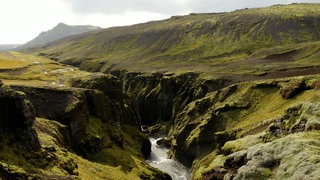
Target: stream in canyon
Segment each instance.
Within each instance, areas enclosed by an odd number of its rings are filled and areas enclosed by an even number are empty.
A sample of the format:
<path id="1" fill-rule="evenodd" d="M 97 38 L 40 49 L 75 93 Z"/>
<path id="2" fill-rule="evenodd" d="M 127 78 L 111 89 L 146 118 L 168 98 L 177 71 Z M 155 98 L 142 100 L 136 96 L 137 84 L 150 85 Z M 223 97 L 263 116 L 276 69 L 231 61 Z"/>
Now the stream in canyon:
<path id="1" fill-rule="evenodd" d="M 167 155 L 168 149 L 167 149 L 163 147 L 159 147 L 156 143 L 158 139 L 154 138 L 149 138 L 151 142 L 152 146 L 151 149 L 151 153 L 150 157 L 147 161 L 148 164 L 165 172 L 169 174 L 173 180 L 190 180 L 191 176 L 189 170 L 184 166 L 180 163 L 174 160 L 170 159 L 167 158 Z"/>

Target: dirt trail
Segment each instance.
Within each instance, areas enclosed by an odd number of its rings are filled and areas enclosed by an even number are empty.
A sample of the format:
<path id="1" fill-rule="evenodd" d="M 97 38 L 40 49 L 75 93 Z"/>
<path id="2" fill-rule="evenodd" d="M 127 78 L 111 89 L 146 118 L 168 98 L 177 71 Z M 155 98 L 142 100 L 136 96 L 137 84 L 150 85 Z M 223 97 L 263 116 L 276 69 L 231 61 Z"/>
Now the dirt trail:
<path id="1" fill-rule="evenodd" d="M 273 72 L 269 73 L 265 75 L 261 76 L 264 79 L 271 79 L 278 78 L 291 77 L 298 76 L 309 75 L 320 74 L 320 66 L 313 66 L 309 67 L 294 68 L 290 69 L 280 70 Z"/>
<path id="2" fill-rule="evenodd" d="M 320 66 L 312 66 L 310 67 L 304 67 L 288 69 L 278 70 L 270 72 L 265 73 L 267 74 L 261 75 L 245 74 L 241 75 L 237 74 L 220 74 L 220 76 L 229 80 L 226 84 L 225 86 L 228 86 L 237 83 L 247 81 L 252 81 L 268 79 L 272 79 L 283 78 L 299 76 L 313 75 L 320 74 Z"/>

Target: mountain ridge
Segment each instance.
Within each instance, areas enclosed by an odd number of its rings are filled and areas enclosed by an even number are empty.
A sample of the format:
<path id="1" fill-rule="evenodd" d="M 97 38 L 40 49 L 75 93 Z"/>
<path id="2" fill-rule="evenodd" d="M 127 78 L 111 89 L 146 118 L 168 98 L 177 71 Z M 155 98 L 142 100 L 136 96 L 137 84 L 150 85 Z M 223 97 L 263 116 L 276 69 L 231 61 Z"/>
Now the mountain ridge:
<path id="1" fill-rule="evenodd" d="M 68 25 L 64 23 L 58 23 L 55 27 L 47 31 L 45 31 L 41 32 L 38 36 L 26 43 L 17 47 L 16 49 L 19 50 L 25 50 L 43 46 L 54 41 L 70 36 L 87 32 L 98 30 L 102 29 L 101 28 L 96 26 L 86 25 L 76 25 L 74 26 Z"/>

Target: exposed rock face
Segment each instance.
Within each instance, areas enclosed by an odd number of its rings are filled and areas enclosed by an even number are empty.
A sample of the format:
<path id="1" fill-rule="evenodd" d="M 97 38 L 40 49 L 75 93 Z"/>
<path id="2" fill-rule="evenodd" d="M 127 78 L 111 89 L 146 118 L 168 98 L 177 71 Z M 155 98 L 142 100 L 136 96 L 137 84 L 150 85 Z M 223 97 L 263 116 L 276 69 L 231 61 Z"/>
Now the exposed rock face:
<path id="1" fill-rule="evenodd" d="M 116 121 L 121 118 L 119 112 L 118 114 L 116 108 L 113 103 L 103 92 L 96 90 L 88 90 L 90 91 L 85 91 L 85 95 L 89 113 L 99 118 L 104 122 L 111 122 Z"/>
<path id="2" fill-rule="evenodd" d="M 306 131 L 313 131 L 319 129 L 319 122 L 316 117 L 319 112 L 319 91 L 317 90 L 318 76 L 312 76 L 308 77 L 297 77 L 295 78 L 243 83 L 233 85 L 211 93 L 205 97 L 190 103 L 186 107 L 176 118 L 176 125 L 173 135 L 175 138 L 172 144 L 173 156 L 187 165 L 192 165 L 195 174 L 198 174 L 196 179 L 221 179 L 225 178 L 248 179 L 259 176 L 266 178 L 276 177 L 289 178 L 306 176 L 305 168 L 296 165 L 297 172 L 273 171 L 273 169 L 277 169 L 285 165 L 288 170 L 290 164 L 296 164 L 292 157 L 287 160 L 287 156 L 294 156 L 294 152 L 287 152 L 286 148 L 270 147 L 270 149 L 278 149 L 279 156 L 275 155 L 275 152 L 270 153 L 246 154 L 250 149 L 255 151 L 257 147 L 262 147 L 259 152 L 267 150 L 269 146 L 284 144 L 288 143 L 293 145 L 302 142 L 308 144 L 311 139 L 317 137 L 318 133 L 304 138 Z M 292 84 L 299 89 L 289 96 L 283 96 L 283 89 L 287 87 L 292 87 Z M 290 147 L 290 150 L 303 154 L 308 153 L 309 149 L 302 149 L 299 145 Z M 316 178 L 317 169 L 309 169 L 310 174 L 310 178 Z M 199 169 L 203 169 L 205 163 L 208 163 L 207 171 L 199 176 Z M 304 158 L 306 165 L 314 162 L 310 159 Z M 297 137 L 296 141 L 292 141 L 291 137 Z M 277 102 L 270 102 L 270 97 Z M 241 123 L 249 124 L 243 127 Z M 255 156 L 261 156 L 258 161 Z M 262 133 L 262 134 L 254 136 L 250 135 Z M 300 133 L 300 135 L 291 135 L 296 133 Z M 317 143 L 312 149 L 318 147 Z M 225 158 L 221 161 L 221 155 Z"/>
<path id="3" fill-rule="evenodd" d="M 85 89 L 65 89 L 29 87 L 23 86 L 14 86 L 11 88 L 25 92 L 28 98 L 35 107 L 36 116 L 39 117 L 48 119 L 55 120 L 69 127 L 69 129 L 73 146 L 77 147 L 82 139 L 85 137 L 87 125 L 90 121 L 89 114 L 95 115 L 103 120 L 103 122 L 116 123 L 119 118 L 116 109 L 113 105 L 111 101 L 100 91 Z"/>
<path id="4" fill-rule="evenodd" d="M 124 151 L 136 149 L 132 152 L 147 157 L 150 152 L 150 142 L 139 131 L 139 124 L 153 125 L 158 122 L 171 121 L 172 128 L 169 140 L 161 144 L 171 147 L 171 156 L 182 162 L 193 169 L 199 179 L 204 178 L 252 178 L 256 172 L 263 178 L 274 177 L 273 168 L 289 168 L 291 162 L 285 162 L 288 157 L 279 145 L 289 143 L 288 146 L 292 147 L 293 151 L 303 154 L 313 151 L 318 147 L 318 143 L 312 144 L 312 139 L 318 134 L 307 135 L 306 131 L 319 130 L 320 124 L 318 120 L 319 108 L 319 76 L 298 77 L 289 79 L 267 80 L 240 83 L 228 86 L 228 81 L 221 79 L 205 79 L 194 73 L 178 74 L 145 74 L 129 73 L 124 76 L 120 75 L 125 86 L 116 77 L 102 74 L 94 74 L 90 76 L 71 80 L 72 88 L 60 88 L 12 86 L 13 89 L 24 92 L 18 92 L 1 87 L 1 101 L 10 101 L 9 106 L 21 108 L 21 112 L 15 114 L 15 118 L 21 120 L 25 127 L 30 127 L 35 116 L 57 121 L 64 125 L 68 128 L 73 148 L 82 155 L 91 160 L 103 163 L 100 157 L 107 157 L 105 162 L 110 163 L 118 160 L 112 155 L 106 154 L 115 147 Z M 307 151 L 291 144 L 293 133 L 300 133 L 299 137 L 303 146 L 315 145 Z M 72 174 L 77 175 L 77 166 L 71 161 L 65 159 L 65 170 Z M 287 177 L 299 176 L 291 169 L 288 175 L 284 170 L 276 176 Z M 13 112 L 8 110 L 1 112 L 0 117 L 8 117 Z M 310 168 L 310 177 L 316 177 L 317 170 Z M 307 174 L 301 166 L 295 166 L 301 174 Z M 314 165 L 311 158 L 305 160 L 310 167 Z M 135 166 L 128 165 L 124 170 L 129 171 Z M 12 121 L 15 125 L 19 127 L 20 121 Z M 261 132 L 265 133 L 255 137 L 250 136 Z M 11 127 L 5 123 L 1 123 L 0 126 Z M 34 111 L 27 99 L 35 106 Z M 257 150 L 263 154 L 252 153 Z M 273 153 L 271 149 L 280 149 Z M 47 167 L 41 163 L 38 167 Z M 212 162 L 208 163 L 207 159 L 211 158 Z M 61 134 L 64 128 L 59 127 Z M 128 96 L 122 92 L 128 92 Z M 215 159 L 222 156 L 220 160 Z"/>
<path id="5" fill-rule="evenodd" d="M 115 102 L 120 101 L 120 103 L 123 99 L 124 93 L 123 95 L 122 88 L 122 83 L 119 79 L 114 76 L 100 73 L 93 73 L 93 74 L 82 77 L 82 76 L 74 78 L 70 82 L 72 87 L 76 87 L 89 89 L 93 89 L 98 90 L 102 92 L 111 100 Z"/>
<path id="6" fill-rule="evenodd" d="M 201 79 L 198 74 L 190 73 L 183 74 L 141 73 L 118 74 L 123 82 L 122 90 L 127 93 L 129 97 L 126 102 L 124 95 L 118 99 L 130 104 L 133 108 L 130 112 L 142 118 L 140 124 L 152 125 L 165 121 L 171 122 L 173 126 L 170 142 L 172 156 L 188 166 L 193 167 L 195 172 L 206 156 L 216 150 L 222 149 L 219 155 L 225 157 L 222 164 L 206 171 L 202 171 L 203 178 L 222 177 L 240 177 L 248 163 L 253 159 L 247 156 L 247 151 L 242 151 L 265 141 L 272 141 L 290 134 L 319 128 L 315 118 L 306 118 L 297 114 L 301 112 L 307 112 L 311 117 L 316 108 L 310 105 L 291 107 L 294 102 L 299 102 L 302 95 L 310 90 L 314 91 L 318 86 L 317 77 L 304 77 L 243 83 L 228 86 L 229 81 L 221 79 Z M 96 75 L 87 80 L 78 79 L 73 85 L 84 88 L 97 86 L 90 82 L 95 80 L 108 79 L 105 75 Z M 260 138 L 254 138 L 249 141 L 249 137 L 241 142 L 246 148 L 240 147 L 230 142 L 239 137 L 258 133 L 267 130 L 268 134 Z M 267 168 L 279 167 L 280 160 L 271 161 L 265 162 Z M 280 109 L 274 114 L 267 115 L 263 109 Z M 269 101 L 268 97 L 275 99 L 284 105 L 280 108 L 276 104 Z M 246 126 L 235 128 L 236 122 L 250 123 Z M 118 105 L 115 111 L 128 112 L 121 109 L 126 106 Z M 142 148 L 145 155 L 149 153 L 149 148 Z M 252 116 L 256 118 L 246 122 L 246 118 Z M 112 84 L 119 90 L 119 82 Z M 107 92 L 103 86 L 97 89 Z M 278 119 L 271 119 L 278 115 L 283 115 Z M 255 115 L 255 113 L 265 115 L 262 117 Z M 267 108 L 261 108 L 266 103 Z M 92 109 L 91 113 L 98 114 Z M 129 122 L 140 122 L 135 120 Z M 265 173 L 261 171 L 257 173 Z"/>
<path id="7" fill-rule="evenodd" d="M 39 143 L 37 139 L 35 131 L 32 128 L 33 121 L 35 120 L 35 112 L 31 104 L 23 93 L 15 91 L 11 89 L 3 87 L 0 87 L 0 130 L 2 133 L 11 134 L 7 137 L 14 138 L 8 140 L 15 144 L 21 145 L 25 148 L 29 148 L 34 150 L 39 148 Z M 1 137 L 5 139 L 5 136 Z"/>
<path id="8" fill-rule="evenodd" d="M 31 127 L 32 124 L 35 118 L 35 113 L 33 107 L 26 99 L 25 95 L 12 90 L 7 88 L 1 88 L 0 91 L 1 110 L 0 115 L 1 122 L 0 127 L 4 130 L 7 128 L 13 129 L 14 128 L 23 128 L 27 129 L 27 128 Z"/>
<path id="9" fill-rule="evenodd" d="M 75 145 L 79 143 L 80 139 L 84 136 L 86 125 L 89 117 L 87 113 L 88 109 L 86 105 L 86 99 L 84 95 L 84 90 L 75 90 L 73 91 L 69 89 L 43 88 L 22 86 L 12 86 L 12 88 L 16 90 L 23 91 L 26 95 L 35 108 L 36 116 L 39 117 L 49 119 L 56 120 L 61 123 L 70 127 L 72 141 Z"/>
<path id="10" fill-rule="evenodd" d="M 192 101 L 203 97 L 210 91 L 223 87 L 226 81 L 219 79 L 208 79 L 210 80 L 202 79 L 198 79 L 198 74 L 194 73 L 173 74 L 151 73 L 152 74 L 134 73 L 127 73 L 123 79 L 125 92 L 135 101 L 138 108 L 138 112 L 141 119 L 141 124 L 150 125 L 154 125 L 155 123 L 164 121 L 173 122 L 179 112 L 181 112 L 186 105 Z"/>
<path id="11" fill-rule="evenodd" d="M 82 154 L 86 157 L 90 157 L 93 154 L 102 151 L 106 148 L 110 148 L 112 142 L 121 148 L 127 143 L 125 137 L 127 135 L 135 137 L 137 142 L 137 149 L 143 156 L 147 157 L 151 150 L 151 145 L 148 139 L 139 131 L 139 120 L 133 106 L 124 97 L 122 93 L 122 88 L 121 84 L 115 77 L 101 74 L 93 74 L 90 76 L 72 80 L 71 84 L 78 88 L 29 87 L 25 86 L 11 86 L 16 90 L 23 91 L 35 108 L 35 115 L 42 118 L 54 120 L 68 127 L 70 134 L 71 144 L 74 150 Z M 136 129 L 136 130 L 125 133 L 123 129 L 127 124 Z M 104 126 L 105 123 L 106 127 L 91 127 L 92 126 Z M 101 128 L 101 132 L 95 129 Z"/>
<path id="12" fill-rule="evenodd" d="M 229 142 L 240 137 L 258 133 L 265 131 L 269 133 L 260 138 L 255 138 L 249 141 L 249 137 L 241 143 L 246 145 L 246 149 L 263 142 L 285 137 L 290 134 L 312 130 L 319 128 L 318 122 L 314 116 L 317 112 L 317 103 L 305 103 L 302 105 L 292 106 L 299 102 L 314 99 L 307 93 L 314 92 L 316 97 L 318 85 L 317 76 L 301 77 L 273 80 L 265 80 L 254 82 L 241 83 L 228 86 L 229 81 L 210 79 L 211 80 L 202 79 L 196 74 L 185 74 L 179 75 L 155 73 L 151 74 L 133 73 L 129 73 L 121 76 L 124 82 L 124 89 L 136 102 L 141 120 L 142 124 L 152 125 L 164 121 L 171 121 L 173 126 L 171 146 L 171 155 L 186 165 L 194 168 L 195 173 L 206 155 L 211 158 L 209 154 L 222 148 L 222 156 L 227 157 L 221 165 L 222 169 L 217 166 L 211 169 L 211 173 L 204 173 L 203 176 L 208 178 L 213 177 L 240 177 L 239 172 L 251 159 L 243 149 Z M 269 170 L 279 166 L 279 160 L 264 162 Z M 237 149 L 236 151 L 223 147 L 224 143 Z M 248 126 L 241 126 L 240 122 L 244 122 Z M 269 102 L 273 98 L 276 102 Z M 278 107 L 278 103 L 283 105 Z M 256 173 L 265 173 L 260 171 Z M 232 155 L 229 153 L 236 153 Z"/>
<path id="13" fill-rule="evenodd" d="M 138 112 L 141 119 L 141 124 L 148 125 L 148 126 L 163 122 L 170 122 L 174 128 L 182 130 L 178 135 L 174 137 L 173 146 L 177 152 L 175 158 L 187 165 L 190 165 L 191 161 L 189 160 L 199 155 L 204 151 L 207 151 L 213 147 L 206 144 L 212 139 L 203 134 L 202 140 L 189 146 L 190 148 L 188 154 L 185 150 L 179 151 L 184 147 L 185 141 L 194 127 L 194 125 L 187 125 L 180 121 L 181 118 L 188 116 L 196 116 L 197 113 L 187 115 L 183 113 L 186 106 L 190 103 L 196 100 L 204 97 L 210 92 L 220 89 L 228 84 L 230 82 L 225 79 L 203 79 L 196 73 L 171 74 L 153 73 L 128 73 L 122 76 L 124 83 L 124 90 L 135 101 L 138 108 Z M 198 115 L 205 112 L 210 106 L 209 101 L 197 101 L 198 112 L 199 111 Z M 213 138 L 225 141 L 228 139 L 232 139 L 233 134 L 223 133 L 218 134 Z M 230 94 L 233 91 L 231 87 Z M 226 96 L 229 94 L 225 92 Z M 215 125 L 212 124 L 207 127 Z M 228 109 L 226 105 L 225 109 Z M 204 141 L 201 144 L 200 141 Z"/>
<path id="14" fill-rule="evenodd" d="M 2 87 L 2 82 L 0 82 L 0 142 L 1 146 L 0 159 L 1 159 L 0 166 L 0 178 L 5 179 L 14 179 L 16 178 L 27 179 L 28 173 L 14 164 L 10 164 L 11 159 L 9 158 L 13 154 L 18 159 L 22 156 L 21 160 L 23 161 L 24 159 L 28 160 L 27 155 L 30 151 L 33 152 L 37 152 L 40 148 L 40 143 L 38 139 L 36 131 L 32 127 L 33 123 L 35 119 L 35 112 L 31 104 L 23 93 L 15 91 L 6 87 Z"/>
<path id="15" fill-rule="evenodd" d="M 71 158 L 66 149 L 70 148 L 75 152 L 85 158 L 93 162 L 97 162 L 113 166 L 117 166 L 121 165 L 126 173 L 130 172 L 141 178 L 168 178 L 168 175 L 150 167 L 143 160 L 149 156 L 151 149 L 151 144 L 147 137 L 140 131 L 139 120 L 134 106 L 129 98 L 123 95 L 121 82 L 112 76 L 100 74 L 94 74 L 82 79 L 73 79 L 71 84 L 76 87 L 48 87 L 26 86 L 11 86 L 13 90 L 6 88 L 1 88 L 0 95 L 0 99 L 2 103 L 0 114 L 1 119 L 0 128 L 11 131 L 9 128 L 19 129 L 24 128 L 33 130 L 32 125 L 38 131 L 41 145 L 45 147 L 40 148 L 39 141 L 36 133 L 32 136 L 21 131 L 19 133 L 26 137 L 22 140 L 34 137 L 38 145 L 39 151 L 26 155 L 25 159 L 32 164 L 31 167 L 51 169 L 50 164 L 54 164 L 59 169 L 64 172 L 67 176 L 60 176 L 65 178 L 69 175 L 79 175 L 77 162 Z M 0 169 L 0 174 L 5 174 L 5 171 L 13 171 L 9 168 L 12 163 L 2 165 Z M 13 174 L 0 177 L 7 178 L 12 177 L 16 178 L 21 176 L 18 174 Z M 21 177 L 32 177 L 37 175 L 26 173 L 22 173 Z M 28 170 L 28 168 L 17 165 L 18 170 Z M 5 118 L 13 116 L 10 120 Z M 22 111 L 16 112 L 16 108 Z M 12 137 L 20 137 L 17 134 Z M 138 164 L 134 164 L 138 161 L 142 162 Z M 30 140 L 25 142 L 30 144 Z M 36 119 L 36 123 L 32 123 Z"/>

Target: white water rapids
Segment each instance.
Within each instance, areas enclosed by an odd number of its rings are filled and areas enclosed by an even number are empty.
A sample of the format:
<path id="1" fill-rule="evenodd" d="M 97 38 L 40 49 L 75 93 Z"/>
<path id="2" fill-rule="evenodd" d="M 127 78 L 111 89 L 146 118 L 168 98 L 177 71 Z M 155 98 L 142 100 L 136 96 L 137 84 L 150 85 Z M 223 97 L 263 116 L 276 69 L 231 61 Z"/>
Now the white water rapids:
<path id="1" fill-rule="evenodd" d="M 168 159 L 167 156 L 168 149 L 167 149 L 163 147 L 158 147 L 156 143 L 157 139 L 153 138 L 149 138 L 151 142 L 152 146 L 151 149 L 151 153 L 150 157 L 147 161 L 148 164 L 165 172 L 169 174 L 173 180 L 190 180 L 191 178 L 191 174 L 190 176 L 189 170 L 180 163 L 171 159 Z"/>

